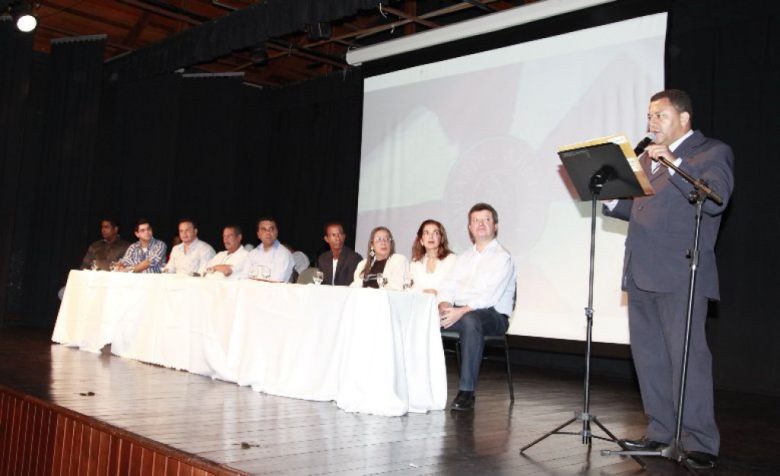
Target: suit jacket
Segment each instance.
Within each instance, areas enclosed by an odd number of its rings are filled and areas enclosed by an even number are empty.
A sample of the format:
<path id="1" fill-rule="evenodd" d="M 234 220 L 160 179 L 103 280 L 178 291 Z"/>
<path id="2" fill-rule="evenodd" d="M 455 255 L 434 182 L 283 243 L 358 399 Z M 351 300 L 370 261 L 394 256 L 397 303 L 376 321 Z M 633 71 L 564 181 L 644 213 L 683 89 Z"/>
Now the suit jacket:
<path id="1" fill-rule="evenodd" d="M 693 247 L 695 228 L 695 206 L 689 203 L 687 198 L 693 187 L 678 174 L 671 176 L 666 168 L 661 166 L 655 174 L 651 173 L 651 159 L 645 154 L 640 161 L 655 191 L 655 195 L 619 201 L 616 207 L 610 212 L 605 206 L 606 215 L 630 221 L 625 247 L 623 285 L 625 290 L 627 277 L 632 276 L 639 289 L 654 292 L 688 292 L 690 264 L 687 254 Z M 683 158 L 679 168 L 694 177 L 704 181 L 724 199 L 720 206 L 710 200 L 704 201 L 700 237 L 700 258 L 697 277 L 696 291 L 711 299 L 719 299 L 718 278 L 714 248 L 716 243 L 722 213 L 727 205 L 734 186 L 734 158 L 731 148 L 722 142 L 705 137 L 701 132 L 697 131 L 679 145 L 673 153 L 677 158 Z"/>
<path id="2" fill-rule="evenodd" d="M 329 250 L 319 256 L 317 261 L 318 267 L 324 274 L 323 283 L 328 285 L 349 286 L 353 280 L 353 275 L 358 264 L 362 260 L 362 256 L 345 246 L 342 249 L 337 265 L 335 276 L 335 283 L 333 282 L 333 269 L 332 267 L 333 253 Z"/>

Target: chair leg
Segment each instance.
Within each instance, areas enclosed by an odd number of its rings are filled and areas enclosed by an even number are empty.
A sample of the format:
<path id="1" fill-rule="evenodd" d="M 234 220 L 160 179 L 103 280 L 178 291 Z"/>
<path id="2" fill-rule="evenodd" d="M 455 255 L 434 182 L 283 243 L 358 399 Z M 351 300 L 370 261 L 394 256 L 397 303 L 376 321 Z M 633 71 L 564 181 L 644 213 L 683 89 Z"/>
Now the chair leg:
<path id="1" fill-rule="evenodd" d="M 511 371 L 511 367 L 509 351 L 508 343 L 505 338 L 504 342 L 504 346 L 506 363 L 506 370 L 507 380 L 511 402 L 515 401 L 512 376 Z"/>
<path id="2" fill-rule="evenodd" d="M 461 361 L 461 353 L 460 340 L 457 340 L 455 344 L 455 349 L 456 359 L 457 365 L 458 375 L 460 375 Z"/>

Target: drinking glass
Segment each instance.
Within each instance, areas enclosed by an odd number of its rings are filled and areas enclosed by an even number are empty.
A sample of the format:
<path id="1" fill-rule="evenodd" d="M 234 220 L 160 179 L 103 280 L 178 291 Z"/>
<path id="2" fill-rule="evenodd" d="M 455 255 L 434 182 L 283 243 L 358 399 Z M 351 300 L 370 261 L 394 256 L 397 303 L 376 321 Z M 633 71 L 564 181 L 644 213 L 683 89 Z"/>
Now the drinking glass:
<path id="1" fill-rule="evenodd" d="M 258 273 L 260 278 L 267 280 L 270 279 L 271 275 L 271 271 L 269 267 L 264 265 L 260 265 L 258 268 Z"/>
<path id="2" fill-rule="evenodd" d="M 376 278 L 379 289 L 383 289 L 387 283 L 387 277 L 385 276 L 381 273 L 377 273 Z"/>
<path id="3" fill-rule="evenodd" d="M 312 277 L 312 281 L 313 281 L 315 285 L 320 285 L 323 281 L 324 277 L 324 273 L 322 271 L 318 270 L 316 271 L 315 271 Z"/>

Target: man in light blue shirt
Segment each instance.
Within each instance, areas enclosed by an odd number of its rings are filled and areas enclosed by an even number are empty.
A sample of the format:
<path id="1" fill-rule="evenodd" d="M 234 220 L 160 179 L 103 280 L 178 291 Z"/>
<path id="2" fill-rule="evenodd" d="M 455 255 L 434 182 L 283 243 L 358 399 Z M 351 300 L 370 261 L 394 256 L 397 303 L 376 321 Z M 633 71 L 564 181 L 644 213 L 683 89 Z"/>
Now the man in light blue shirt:
<path id="1" fill-rule="evenodd" d="M 290 251 L 278 241 L 278 229 L 276 220 L 271 217 L 263 217 L 258 222 L 257 235 L 261 243 L 249 253 L 248 271 L 250 275 L 254 274 L 259 278 L 277 282 L 288 282 L 292 275 L 294 263 Z"/>

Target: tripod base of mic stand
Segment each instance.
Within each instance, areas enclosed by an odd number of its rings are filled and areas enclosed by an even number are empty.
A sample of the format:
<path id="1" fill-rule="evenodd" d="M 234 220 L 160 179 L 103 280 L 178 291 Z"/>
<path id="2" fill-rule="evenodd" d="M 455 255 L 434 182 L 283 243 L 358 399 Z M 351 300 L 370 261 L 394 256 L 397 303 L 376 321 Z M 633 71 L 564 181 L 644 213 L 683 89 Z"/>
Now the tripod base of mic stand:
<path id="1" fill-rule="evenodd" d="M 581 412 L 575 412 L 573 417 L 554 429 L 530 443 L 520 448 L 519 453 L 524 456 L 526 450 L 532 447 L 553 435 L 577 435 L 582 437 L 582 443 L 590 446 L 593 438 L 605 441 L 613 442 L 621 446 L 624 450 L 623 452 L 630 452 L 619 439 L 618 439 L 600 422 L 596 416 L 589 413 Z M 561 431 L 566 427 L 576 422 L 582 422 L 583 426 L 582 430 L 578 432 Z M 590 429 L 590 423 L 594 424 L 608 436 L 606 437 L 594 435 Z M 633 458 L 642 468 L 646 467 L 645 463 L 635 455 L 625 455 Z M 611 450 L 602 450 L 602 455 L 604 455 Z M 612 452 L 611 454 L 620 454 L 621 452 Z"/>
<path id="2" fill-rule="evenodd" d="M 637 457 L 661 457 L 678 463 L 684 466 L 691 474 L 698 474 L 696 470 L 687 463 L 687 454 L 683 447 L 681 442 L 676 440 L 668 446 L 662 449 L 654 451 L 632 450 L 627 450 L 624 445 L 618 442 L 623 450 L 602 450 L 600 455 L 605 456 L 619 455 L 617 456 L 628 456 L 637 459 Z"/>

